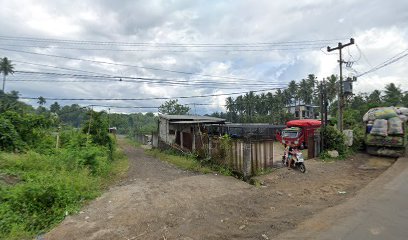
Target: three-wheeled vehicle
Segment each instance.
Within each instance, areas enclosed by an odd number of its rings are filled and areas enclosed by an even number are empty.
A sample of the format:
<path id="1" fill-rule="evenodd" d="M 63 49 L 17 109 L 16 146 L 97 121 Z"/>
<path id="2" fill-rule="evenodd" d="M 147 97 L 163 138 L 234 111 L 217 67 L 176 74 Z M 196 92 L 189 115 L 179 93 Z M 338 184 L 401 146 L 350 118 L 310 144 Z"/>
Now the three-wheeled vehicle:
<path id="1" fill-rule="evenodd" d="M 292 120 L 287 122 L 286 125 L 287 127 L 280 132 L 277 133 L 276 137 L 278 141 L 285 145 L 290 145 L 294 147 L 297 147 L 301 149 L 307 148 L 307 143 L 309 136 L 313 136 L 315 133 L 315 131 L 321 127 L 321 121 L 313 119 L 302 119 L 300 120 Z"/>

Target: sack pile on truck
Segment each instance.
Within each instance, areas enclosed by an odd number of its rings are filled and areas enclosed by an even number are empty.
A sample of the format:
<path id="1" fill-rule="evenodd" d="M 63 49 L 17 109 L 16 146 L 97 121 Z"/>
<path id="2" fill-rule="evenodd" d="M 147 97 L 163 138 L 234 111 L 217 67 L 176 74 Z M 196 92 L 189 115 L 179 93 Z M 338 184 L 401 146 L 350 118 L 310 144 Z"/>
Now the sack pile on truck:
<path id="1" fill-rule="evenodd" d="M 371 129 L 370 134 L 380 136 L 388 136 L 388 125 L 387 120 L 383 119 L 375 119 L 375 121 L 374 121 Z"/>
<path id="2" fill-rule="evenodd" d="M 402 107 L 397 108 L 395 107 L 380 107 L 371 109 L 364 115 L 363 119 L 366 123 L 367 129 L 367 144 L 371 145 L 384 146 L 400 146 L 404 144 L 404 125 L 408 119 L 408 108 Z"/>

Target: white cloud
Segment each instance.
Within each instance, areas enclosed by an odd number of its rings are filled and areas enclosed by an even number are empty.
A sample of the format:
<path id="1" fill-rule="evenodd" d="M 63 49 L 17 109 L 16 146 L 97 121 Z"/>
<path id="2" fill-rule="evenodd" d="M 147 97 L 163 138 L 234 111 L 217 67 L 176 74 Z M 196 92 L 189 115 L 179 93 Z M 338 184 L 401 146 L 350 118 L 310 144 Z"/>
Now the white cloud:
<path id="1" fill-rule="evenodd" d="M 327 45 L 335 47 L 338 41 L 347 42 L 350 37 L 354 37 L 358 46 L 351 46 L 343 51 L 345 61 L 355 61 L 353 68 L 361 73 L 408 48 L 408 6 L 404 0 L 384 1 L 377 0 L 339 1 L 310 0 L 306 1 L 274 1 L 264 0 L 255 2 L 242 0 L 206 1 L 124 0 L 119 3 L 114 1 L 22 1 L 3 2 L 0 26 L 0 36 L 6 36 L 68 39 L 83 41 L 75 44 L 59 43 L 52 50 L 14 45 L 44 46 L 48 43 L 33 41 L 11 41 L 0 38 L 0 48 L 17 49 L 27 51 L 103 61 L 141 67 L 109 65 L 5 51 L 0 49 L 1 55 L 8 57 L 12 60 L 29 62 L 115 75 L 191 81 L 191 79 L 207 80 L 210 84 L 198 86 L 196 88 L 121 82 L 91 83 L 61 83 L 9 82 L 6 90 L 15 89 L 25 96 L 88 98 L 108 96 L 121 98 L 166 96 L 170 97 L 234 92 L 260 88 L 264 83 L 284 85 L 293 79 L 298 80 L 313 72 L 319 79 L 338 72 L 338 55 L 325 53 Z M 364 92 L 380 88 L 392 81 L 408 91 L 408 83 L 405 78 L 408 74 L 406 58 L 389 66 L 360 78 L 355 85 L 355 90 Z M 176 47 L 176 44 L 219 44 L 289 42 L 321 39 L 334 39 L 323 43 L 302 42 L 278 46 L 268 45 L 275 50 L 255 51 L 209 51 L 208 46 L 194 47 Z M 225 96 L 217 97 L 179 100 L 183 103 L 198 102 L 211 105 L 196 108 L 201 111 L 224 111 Z M 24 70 L 54 72 L 73 72 L 59 69 L 17 63 L 17 70 Z M 137 102 L 116 102 L 123 105 L 160 105 L 164 100 Z M 246 80 L 226 78 L 216 79 L 204 76 L 184 74 L 176 72 L 192 72 L 198 74 L 241 78 Z M 20 78 L 35 80 L 43 79 L 47 76 L 22 76 L 17 73 L 9 79 Z M 122 42 L 121 46 L 109 44 L 92 44 L 85 41 Z M 155 43 L 156 45 L 128 45 L 124 43 Z M 162 47 L 160 43 L 173 43 L 173 47 Z M 221 89 L 221 82 L 234 89 Z M 211 49 L 226 50 L 225 46 Z M 172 71 L 160 71 L 151 69 L 167 69 Z M 251 45 L 239 49 L 255 48 Z M 91 48 L 94 50 L 83 50 L 79 48 Z M 345 76 L 351 73 L 344 69 Z M 119 51 L 124 49 L 130 49 L 135 51 Z"/>

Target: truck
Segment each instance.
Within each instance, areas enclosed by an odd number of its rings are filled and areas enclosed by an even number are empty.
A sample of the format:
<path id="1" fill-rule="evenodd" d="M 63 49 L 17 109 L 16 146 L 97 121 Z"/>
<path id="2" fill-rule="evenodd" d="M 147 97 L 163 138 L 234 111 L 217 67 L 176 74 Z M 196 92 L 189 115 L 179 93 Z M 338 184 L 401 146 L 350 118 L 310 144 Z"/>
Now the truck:
<path id="1" fill-rule="evenodd" d="M 276 138 L 278 141 L 285 145 L 290 145 L 294 147 L 297 147 L 301 149 L 307 148 L 308 142 L 309 137 L 314 135 L 317 130 L 321 128 L 321 121 L 313 119 L 301 119 L 299 120 L 292 120 L 287 122 L 286 127 L 282 131 L 277 133 Z"/>
<path id="2" fill-rule="evenodd" d="M 366 150 L 368 154 L 373 155 L 393 157 L 399 157 L 404 156 L 406 152 L 407 140 L 408 135 L 407 130 L 406 117 L 403 113 L 408 115 L 408 111 L 403 108 L 384 107 L 371 109 L 366 113 L 364 118 L 365 134 L 365 140 Z M 379 121 L 383 122 L 382 127 Z M 396 129 L 399 131 L 392 131 Z"/>

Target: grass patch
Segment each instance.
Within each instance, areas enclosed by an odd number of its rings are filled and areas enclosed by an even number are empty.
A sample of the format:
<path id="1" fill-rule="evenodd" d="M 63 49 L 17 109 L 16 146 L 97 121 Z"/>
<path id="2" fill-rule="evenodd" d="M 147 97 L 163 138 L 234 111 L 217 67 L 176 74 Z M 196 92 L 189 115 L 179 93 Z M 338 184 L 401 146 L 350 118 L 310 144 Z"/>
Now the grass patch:
<path id="1" fill-rule="evenodd" d="M 20 180 L 15 184 L 0 184 L 0 239 L 31 239 L 38 234 L 45 233 L 64 219 L 67 215 L 78 212 L 85 203 L 99 196 L 106 187 L 125 173 L 128 167 L 127 157 L 119 150 L 114 152 L 113 159 L 109 156 L 107 148 L 99 146 L 89 146 L 61 149 L 52 154 L 46 155 L 30 151 L 24 154 L 4 153 L 0 151 L 0 173 L 4 176 L 14 176 Z"/>
<path id="2" fill-rule="evenodd" d="M 127 143 L 132 146 L 138 148 L 136 147 L 141 147 L 143 144 L 135 140 L 130 138 L 131 137 L 126 137 L 125 139 L 126 143 Z"/>
<path id="3" fill-rule="evenodd" d="M 151 156 L 174 165 L 181 169 L 186 170 L 203 173 L 206 174 L 215 172 L 222 175 L 227 176 L 232 176 L 233 174 L 232 170 L 225 166 L 213 163 L 208 159 L 202 160 L 198 160 L 194 154 L 183 154 L 171 150 L 161 151 L 157 149 L 150 149 L 145 151 L 145 153 Z"/>
<path id="4" fill-rule="evenodd" d="M 204 166 L 197 160 L 192 156 L 184 155 L 180 155 L 171 151 L 162 151 L 155 149 L 150 149 L 145 151 L 146 153 L 147 154 L 151 156 L 161 160 L 172 164 L 184 170 L 188 170 L 203 173 L 205 174 L 213 172 L 209 167 Z"/>

